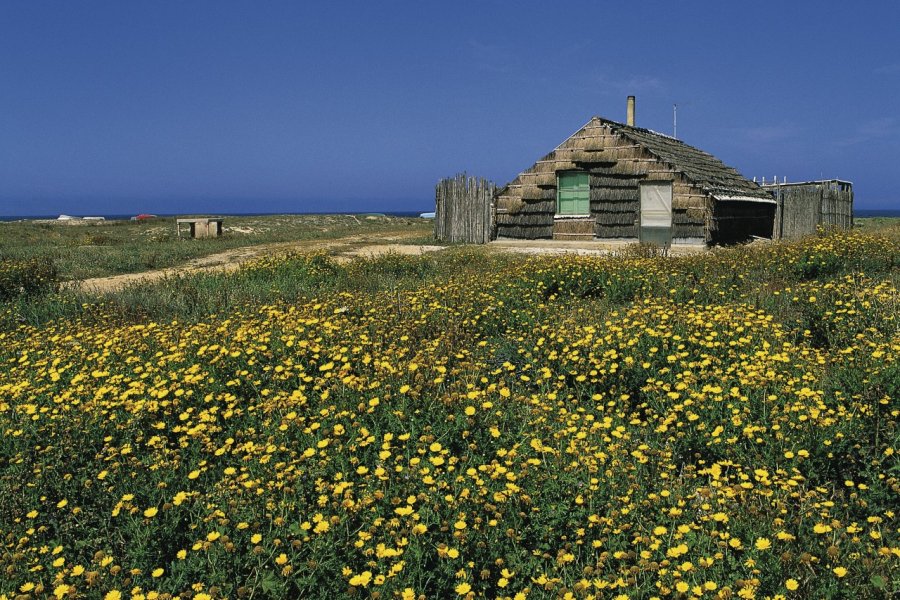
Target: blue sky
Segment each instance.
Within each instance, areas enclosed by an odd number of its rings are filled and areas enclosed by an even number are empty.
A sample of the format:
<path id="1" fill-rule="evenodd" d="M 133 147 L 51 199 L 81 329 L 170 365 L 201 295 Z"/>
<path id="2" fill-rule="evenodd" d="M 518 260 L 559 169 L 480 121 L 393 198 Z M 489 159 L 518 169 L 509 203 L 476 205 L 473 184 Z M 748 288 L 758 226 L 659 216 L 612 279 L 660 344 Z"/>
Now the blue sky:
<path id="1" fill-rule="evenodd" d="M 900 2 L 579 2 L 371 2 L 166 2 L 57 2 L 0 0 L 0 215 L 123 213 L 431 210 L 436 180 L 463 170 L 505 183 L 596 115 L 623 121 L 627 94 L 637 95 L 637 125 L 672 134 L 672 104 L 678 104 L 678 137 L 713 154 L 749 177 L 853 180 L 858 208 L 900 208 L 896 179 L 900 154 Z"/>

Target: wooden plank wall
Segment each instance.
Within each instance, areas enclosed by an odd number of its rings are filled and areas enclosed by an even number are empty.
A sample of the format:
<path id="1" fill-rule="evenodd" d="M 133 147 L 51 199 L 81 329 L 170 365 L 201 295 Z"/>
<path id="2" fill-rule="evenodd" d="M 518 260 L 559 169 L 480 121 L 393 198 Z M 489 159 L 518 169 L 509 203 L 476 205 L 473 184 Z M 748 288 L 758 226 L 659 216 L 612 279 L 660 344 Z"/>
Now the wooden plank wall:
<path id="1" fill-rule="evenodd" d="M 851 228 L 853 225 L 853 217 L 852 213 L 853 201 L 853 195 L 852 188 L 848 185 L 830 185 L 823 190 L 821 224 L 826 227 Z"/>
<path id="2" fill-rule="evenodd" d="M 491 241 L 493 226 L 491 204 L 496 188 L 494 183 L 482 178 L 470 177 L 463 173 L 451 178 L 441 179 L 436 186 L 435 238 L 440 241 L 483 244 Z"/>
<path id="3" fill-rule="evenodd" d="M 808 235 L 814 234 L 820 218 L 821 190 L 818 186 L 805 186 L 803 187 L 785 188 L 781 189 L 781 236 L 786 239 L 793 239 Z"/>

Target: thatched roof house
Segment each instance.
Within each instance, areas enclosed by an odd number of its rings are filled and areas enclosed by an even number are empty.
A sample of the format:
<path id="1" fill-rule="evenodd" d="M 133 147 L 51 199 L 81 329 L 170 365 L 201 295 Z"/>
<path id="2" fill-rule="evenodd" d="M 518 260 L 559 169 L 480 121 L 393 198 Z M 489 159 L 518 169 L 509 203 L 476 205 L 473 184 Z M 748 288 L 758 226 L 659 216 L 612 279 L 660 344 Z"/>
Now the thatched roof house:
<path id="1" fill-rule="evenodd" d="M 595 117 L 556 148 L 496 193 L 494 202 L 496 237 L 537 239 L 541 238 L 574 239 L 614 238 L 639 240 L 666 245 L 670 243 L 731 243 L 755 237 L 772 237 L 776 203 L 771 194 L 713 156 L 674 138 L 645 129 Z M 633 100 L 629 99 L 629 116 L 633 115 Z"/>

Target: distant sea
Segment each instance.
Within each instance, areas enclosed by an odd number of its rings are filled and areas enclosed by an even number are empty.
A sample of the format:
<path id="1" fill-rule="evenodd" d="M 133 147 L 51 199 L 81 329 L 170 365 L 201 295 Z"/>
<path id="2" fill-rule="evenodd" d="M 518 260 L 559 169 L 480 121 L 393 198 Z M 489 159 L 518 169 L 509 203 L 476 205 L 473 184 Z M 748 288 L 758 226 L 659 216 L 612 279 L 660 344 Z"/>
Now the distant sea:
<path id="1" fill-rule="evenodd" d="M 900 209 L 860 209 L 854 211 L 854 217 L 862 218 L 881 217 L 900 218 Z"/>
<path id="2" fill-rule="evenodd" d="M 358 216 L 379 215 L 408 218 L 418 218 L 423 211 L 408 211 L 378 212 L 337 213 L 286 213 L 282 212 L 272 213 L 214 213 L 218 216 L 243 217 L 289 215 L 303 216 L 304 215 L 326 215 L 330 214 L 339 215 L 354 215 Z M 56 220 L 59 216 L 59 214 L 47 215 L 11 216 L 0 216 L 0 221 L 41 220 Z M 102 217 L 106 220 L 130 220 L 135 214 L 106 214 L 74 215 L 71 216 L 97 216 Z M 172 217 L 186 215 L 192 213 L 179 213 L 178 215 L 170 214 L 158 214 L 155 216 L 164 217 Z"/>

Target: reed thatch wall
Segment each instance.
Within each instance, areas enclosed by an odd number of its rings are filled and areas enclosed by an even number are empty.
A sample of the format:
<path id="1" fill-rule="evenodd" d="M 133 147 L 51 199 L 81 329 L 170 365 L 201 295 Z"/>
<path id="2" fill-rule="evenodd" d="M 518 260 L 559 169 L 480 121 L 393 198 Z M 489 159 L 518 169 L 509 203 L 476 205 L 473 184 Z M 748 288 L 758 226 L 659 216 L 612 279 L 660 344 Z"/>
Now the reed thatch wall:
<path id="1" fill-rule="evenodd" d="M 561 240 L 577 240 L 592 239 L 595 235 L 595 221 L 590 218 L 569 218 L 554 220 L 553 229 L 553 238 Z"/>

